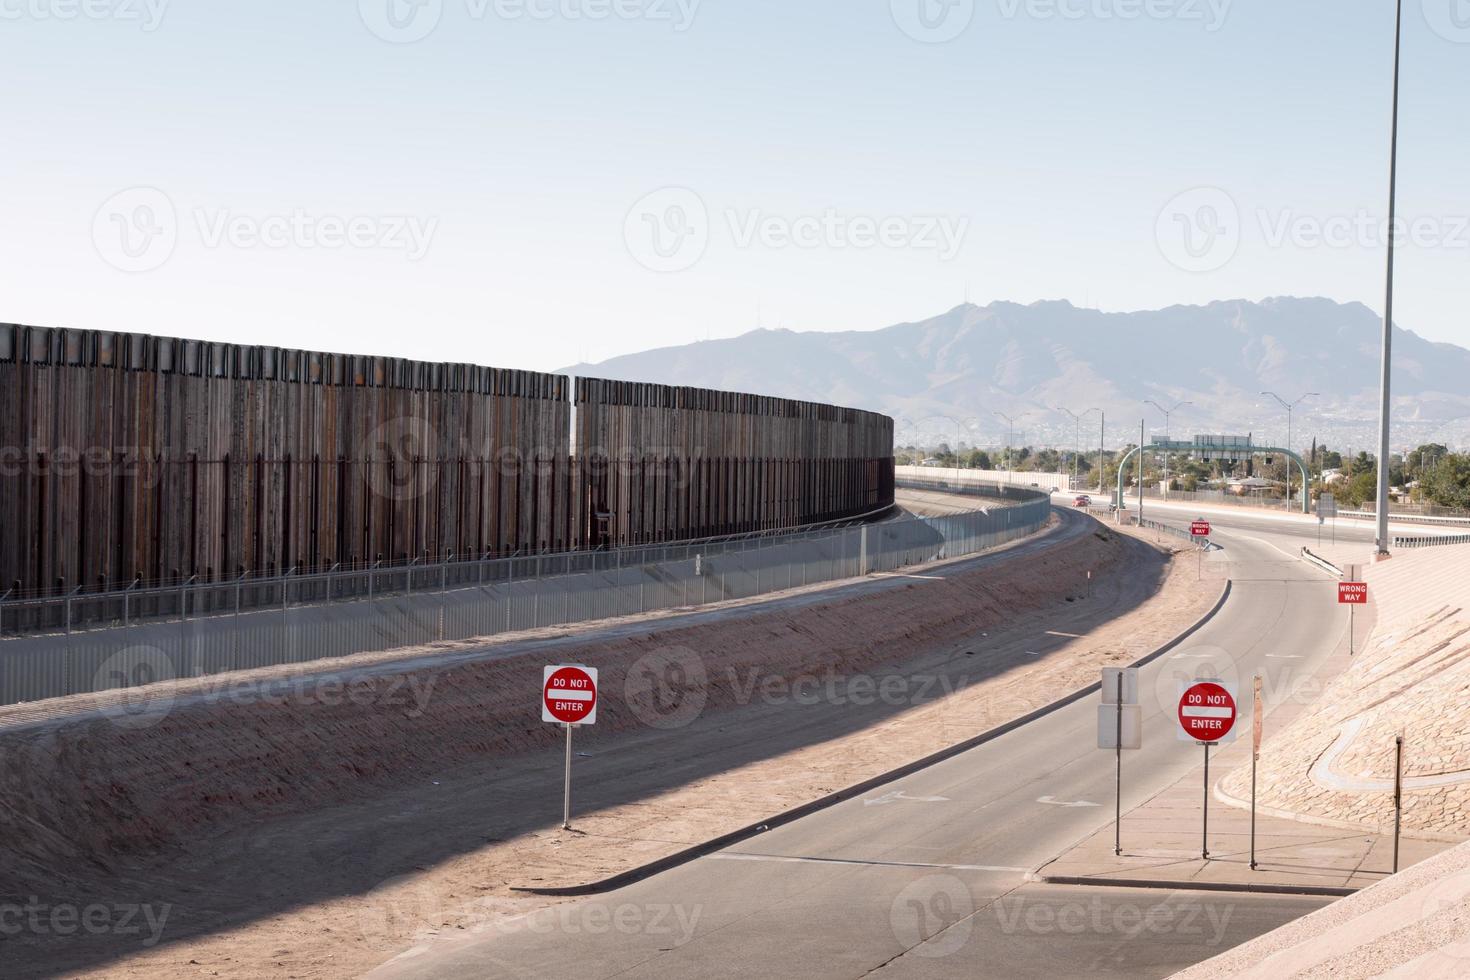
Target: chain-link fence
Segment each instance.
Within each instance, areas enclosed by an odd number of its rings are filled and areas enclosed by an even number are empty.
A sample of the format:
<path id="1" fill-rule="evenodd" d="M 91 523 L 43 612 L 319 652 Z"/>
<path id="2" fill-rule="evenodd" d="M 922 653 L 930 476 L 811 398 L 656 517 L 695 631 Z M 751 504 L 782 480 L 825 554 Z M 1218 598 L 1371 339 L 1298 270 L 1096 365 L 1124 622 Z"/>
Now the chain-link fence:
<path id="1" fill-rule="evenodd" d="M 386 650 L 717 603 L 978 553 L 1036 532 L 1049 521 L 1051 506 L 1047 497 L 1014 488 L 1005 492 L 1018 505 L 949 516 L 899 519 L 772 538 L 662 546 L 665 552 L 633 565 L 626 554 L 594 553 L 291 577 L 268 582 L 193 584 L 101 600 L 120 605 L 104 616 L 115 625 L 42 634 L 11 636 L 0 641 L 0 703 L 14 703 L 156 682 Z"/>

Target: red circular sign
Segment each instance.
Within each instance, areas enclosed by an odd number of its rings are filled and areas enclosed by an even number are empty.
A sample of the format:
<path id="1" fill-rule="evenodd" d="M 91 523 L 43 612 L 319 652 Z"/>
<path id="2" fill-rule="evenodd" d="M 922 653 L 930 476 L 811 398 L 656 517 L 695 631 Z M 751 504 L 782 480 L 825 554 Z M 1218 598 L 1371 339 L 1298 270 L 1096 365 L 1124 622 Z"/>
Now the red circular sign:
<path id="1" fill-rule="evenodd" d="M 1220 684 L 1213 682 L 1199 682 L 1186 689 L 1180 699 L 1178 710 L 1179 723 L 1187 735 L 1199 742 L 1217 742 L 1225 738 L 1233 728 L 1237 718 L 1237 707 L 1234 697 Z"/>
<path id="2" fill-rule="evenodd" d="M 547 713 L 561 723 L 577 724 L 585 720 L 594 713 L 597 697 L 596 683 L 587 672 L 577 667 L 564 667 L 553 672 L 546 680 L 543 692 L 543 697 Z"/>

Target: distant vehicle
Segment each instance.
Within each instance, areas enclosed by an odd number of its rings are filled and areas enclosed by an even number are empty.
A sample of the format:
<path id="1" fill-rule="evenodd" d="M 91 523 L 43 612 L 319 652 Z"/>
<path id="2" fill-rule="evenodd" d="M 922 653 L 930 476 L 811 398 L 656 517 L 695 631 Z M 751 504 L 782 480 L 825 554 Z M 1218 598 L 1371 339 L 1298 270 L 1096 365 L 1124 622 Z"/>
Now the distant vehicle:
<path id="1" fill-rule="evenodd" d="M 1054 486 L 1051 487 L 1049 492 L 1053 494 L 1060 492 L 1059 487 Z"/>
<path id="2" fill-rule="evenodd" d="M 1033 482 L 1028 485 L 1032 488 L 1038 488 L 1039 490 L 1039 484 Z"/>
<path id="3" fill-rule="evenodd" d="M 1078 508 L 1085 508 L 1090 507 L 1092 501 L 1089 495 L 1078 495 L 1075 499 L 1074 506 Z"/>

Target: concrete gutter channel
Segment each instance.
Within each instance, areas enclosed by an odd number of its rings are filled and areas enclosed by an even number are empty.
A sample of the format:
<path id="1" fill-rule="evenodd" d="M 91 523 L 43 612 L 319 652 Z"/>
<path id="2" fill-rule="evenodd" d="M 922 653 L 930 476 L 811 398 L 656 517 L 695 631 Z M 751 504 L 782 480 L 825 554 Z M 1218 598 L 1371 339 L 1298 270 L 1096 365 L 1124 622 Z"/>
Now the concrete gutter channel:
<path id="1" fill-rule="evenodd" d="M 755 837 L 770 830 L 793 822 L 964 753 L 1100 691 L 1100 681 L 1073 692 L 1013 720 L 912 762 L 783 812 L 602 880 L 578 885 L 546 888 L 513 885 L 511 891 L 544 896 L 567 897 L 596 895 L 615 890 Z M 1187 629 L 1129 666 L 1141 667 L 1165 655 L 1200 630 L 1223 608 L 1233 589 L 1227 579 L 1218 599 L 1209 611 Z M 1178 883 L 1170 883 L 1169 887 L 1179 890 Z"/>

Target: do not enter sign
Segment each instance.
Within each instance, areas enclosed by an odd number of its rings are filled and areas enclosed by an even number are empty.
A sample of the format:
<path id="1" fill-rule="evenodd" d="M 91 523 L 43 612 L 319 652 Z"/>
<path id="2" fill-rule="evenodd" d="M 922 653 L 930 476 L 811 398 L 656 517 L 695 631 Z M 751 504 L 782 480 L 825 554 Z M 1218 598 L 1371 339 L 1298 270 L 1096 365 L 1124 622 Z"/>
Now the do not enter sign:
<path id="1" fill-rule="evenodd" d="M 583 725 L 595 723 L 597 702 L 597 669 L 578 665 L 546 666 L 544 672 L 542 714 L 543 721 L 566 724 Z"/>
<path id="2" fill-rule="evenodd" d="M 1181 684 L 1181 693 L 1178 708 L 1178 717 L 1181 728 L 1180 740 L 1210 743 L 1217 743 L 1231 738 L 1237 718 L 1237 705 L 1233 685 L 1218 681 L 1201 681 L 1187 685 Z"/>

